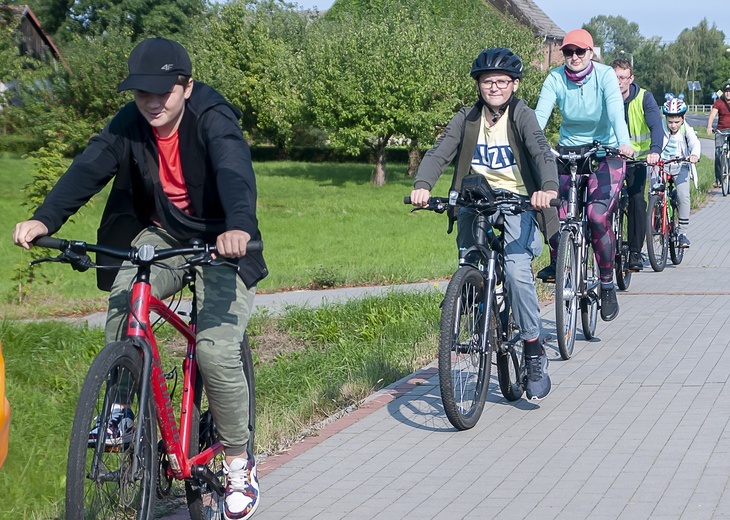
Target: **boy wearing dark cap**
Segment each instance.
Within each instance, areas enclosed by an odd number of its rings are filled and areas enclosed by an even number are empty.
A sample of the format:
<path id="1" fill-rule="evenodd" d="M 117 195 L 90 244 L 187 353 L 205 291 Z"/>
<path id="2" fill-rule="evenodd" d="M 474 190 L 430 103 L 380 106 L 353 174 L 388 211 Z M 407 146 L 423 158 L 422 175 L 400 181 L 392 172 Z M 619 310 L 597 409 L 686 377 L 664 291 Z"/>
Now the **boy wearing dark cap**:
<path id="1" fill-rule="evenodd" d="M 720 186 L 722 173 L 721 164 L 723 160 L 722 149 L 724 143 L 730 133 L 730 82 L 723 86 L 722 91 L 722 95 L 715 100 L 708 117 L 706 132 L 712 134 L 712 127 L 715 116 L 719 116 L 716 128 L 715 141 L 715 177 L 716 175 L 715 188 Z"/>
<path id="2" fill-rule="evenodd" d="M 238 123 L 241 113 L 211 87 L 192 79 L 192 66 L 187 51 L 177 42 L 162 38 L 150 38 L 139 43 L 129 55 L 129 75 L 119 86 L 118 91 L 133 90 L 134 101 L 124 106 L 73 162 L 29 220 L 17 224 L 12 235 L 15 244 L 28 249 L 35 238 L 57 232 L 64 222 L 109 182 L 113 182 L 98 232 L 98 244 L 114 247 L 147 244 L 163 247 L 185 246 L 194 237 L 216 245 L 218 254 L 238 264 L 238 271 L 224 268 L 198 268 L 196 290 L 198 300 L 197 359 L 225 455 L 226 491 L 224 516 L 228 519 L 248 519 L 258 506 L 259 489 L 249 435 L 248 385 L 241 361 L 240 347 L 253 306 L 256 284 L 268 274 L 262 254 L 245 251 L 248 241 L 261 239 L 256 216 L 256 187 L 249 149 Z M 123 338 L 133 270 L 122 269 L 117 272 L 99 269 L 97 281 L 100 289 L 111 290 L 106 329 L 106 343 Z M 181 277 L 153 276 L 153 294 L 159 298 L 167 298 L 182 288 Z M 133 424 L 123 402 L 116 409 L 120 427 L 107 430 L 105 442 L 115 442 L 108 436 L 128 436 Z M 183 263 L 179 258 L 167 261 L 173 266 Z"/>

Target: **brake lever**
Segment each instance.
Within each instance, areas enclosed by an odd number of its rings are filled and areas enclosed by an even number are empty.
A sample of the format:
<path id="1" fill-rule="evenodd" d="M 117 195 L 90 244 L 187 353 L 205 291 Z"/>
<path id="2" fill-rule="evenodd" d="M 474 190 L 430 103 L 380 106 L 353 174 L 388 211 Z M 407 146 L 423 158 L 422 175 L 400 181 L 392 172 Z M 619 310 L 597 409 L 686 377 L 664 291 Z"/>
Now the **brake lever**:
<path id="1" fill-rule="evenodd" d="M 57 262 L 61 263 L 67 260 L 61 257 L 64 255 L 60 255 L 56 257 L 46 257 L 35 259 L 29 262 L 30 267 L 46 262 Z"/>

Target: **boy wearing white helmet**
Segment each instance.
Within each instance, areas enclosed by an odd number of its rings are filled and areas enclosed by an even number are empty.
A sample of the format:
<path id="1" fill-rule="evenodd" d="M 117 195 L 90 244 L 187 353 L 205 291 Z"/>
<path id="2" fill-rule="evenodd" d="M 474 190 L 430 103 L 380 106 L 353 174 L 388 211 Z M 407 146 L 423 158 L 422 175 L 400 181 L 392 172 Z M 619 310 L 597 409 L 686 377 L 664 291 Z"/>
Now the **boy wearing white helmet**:
<path id="1" fill-rule="evenodd" d="M 687 235 L 690 213 L 690 187 L 689 180 L 694 163 L 698 162 L 701 151 L 701 145 L 693 128 L 685 123 L 685 115 L 687 108 L 682 95 L 675 97 L 671 94 L 666 94 L 666 101 L 662 107 L 662 111 L 665 116 L 663 124 L 664 136 L 661 159 L 666 160 L 678 157 L 688 157 L 691 165 L 685 162 L 668 164 L 665 170 L 667 174 L 673 175 L 678 197 L 679 215 L 679 248 L 689 248 L 691 243 Z M 654 168 L 652 176 L 657 174 Z"/>

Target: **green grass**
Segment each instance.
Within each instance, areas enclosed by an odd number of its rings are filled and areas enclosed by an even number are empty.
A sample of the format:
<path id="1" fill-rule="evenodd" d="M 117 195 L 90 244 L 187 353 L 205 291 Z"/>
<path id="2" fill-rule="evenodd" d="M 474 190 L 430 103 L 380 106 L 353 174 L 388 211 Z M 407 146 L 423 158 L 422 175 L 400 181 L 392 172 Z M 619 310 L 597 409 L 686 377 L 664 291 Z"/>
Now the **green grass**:
<path id="1" fill-rule="evenodd" d="M 372 166 L 364 164 L 323 164 L 268 162 L 255 165 L 258 187 L 258 215 L 265 244 L 265 254 L 270 274 L 259 286 L 259 292 L 315 287 L 408 282 L 448 277 L 454 269 L 456 255 L 453 236 L 446 235 L 447 221 L 446 216 L 423 212 L 412 213 L 402 202 L 403 196 L 410 194 L 412 180 L 407 178 L 405 165 L 391 164 L 388 168 L 389 183 L 382 187 L 373 187 L 369 182 Z M 0 214 L 7 238 L 0 241 L 0 251 L 9 261 L 0 266 L 0 310 L 4 316 L 36 317 L 63 314 L 75 314 L 104 309 L 106 298 L 95 289 L 94 272 L 78 273 L 65 266 L 45 264 L 32 270 L 39 281 L 22 287 L 29 296 L 24 306 L 17 306 L 19 289 L 15 272 L 26 267 L 30 257 L 28 253 L 12 245 L 10 237 L 14 223 L 29 216 L 28 208 L 22 206 L 24 185 L 30 181 L 31 168 L 28 161 L 6 157 L 0 165 L 0 181 L 5 189 Z M 63 226 L 56 236 L 93 241 L 105 199 L 102 192 L 91 207 L 85 207 L 81 216 Z M 434 192 L 445 195 L 450 182 L 449 175 L 444 175 Z M 11 181 L 8 186 L 4 182 L 6 177 Z"/>
<path id="2" fill-rule="evenodd" d="M 419 369 L 434 359 L 441 293 L 432 291 L 418 294 L 397 293 L 313 309 L 292 308 L 278 319 L 263 315 L 252 319 L 250 330 L 256 369 L 257 425 L 257 453 L 271 453 L 286 447 L 299 438 L 303 431 L 330 415 L 356 403 L 371 393 Z M 25 324 L 6 322 L 0 325 L 7 376 L 7 395 L 13 409 L 8 457 L 0 473 L 0 518 L 55 518 L 62 512 L 67 445 L 76 400 L 87 368 L 103 341 L 101 329 L 88 329 L 48 322 Z M 171 368 L 171 357 L 167 354 L 166 371 Z"/>

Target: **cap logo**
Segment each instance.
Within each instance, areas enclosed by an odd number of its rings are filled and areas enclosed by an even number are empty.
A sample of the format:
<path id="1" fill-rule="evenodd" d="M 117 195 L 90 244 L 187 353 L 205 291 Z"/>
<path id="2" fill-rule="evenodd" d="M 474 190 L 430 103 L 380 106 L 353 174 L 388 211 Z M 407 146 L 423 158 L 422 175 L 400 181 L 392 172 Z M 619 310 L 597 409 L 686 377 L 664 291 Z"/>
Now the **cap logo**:
<path id="1" fill-rule="evenodd" d="M 166 64 L 161 67 L 161 70 L 168 71 L 168 72 L 173 69 L 174 65 L 175 64 Z"/>

